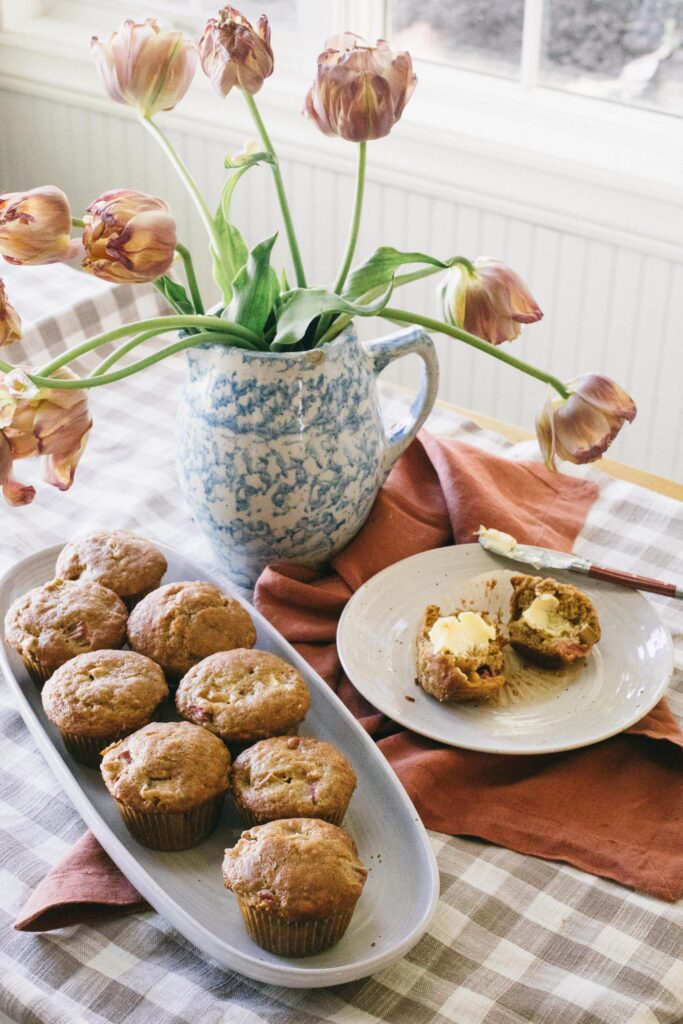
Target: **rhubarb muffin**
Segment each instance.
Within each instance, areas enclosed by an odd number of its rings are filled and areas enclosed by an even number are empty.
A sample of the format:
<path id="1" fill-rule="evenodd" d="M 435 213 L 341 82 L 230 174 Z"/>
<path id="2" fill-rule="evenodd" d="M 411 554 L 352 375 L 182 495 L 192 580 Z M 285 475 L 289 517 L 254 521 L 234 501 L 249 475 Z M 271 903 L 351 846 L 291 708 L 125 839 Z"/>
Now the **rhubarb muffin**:
<path id="1" fill-rule="evenodd" d="M 228 743 L 233 753 L 260 739 L 294 733 L 310 707 L 310 696 L 306 683 L 294 667 L 274 654 L 259 650 L 237 649 L 211 655 L 192 668 L 181 680 L 176 695 L 176 705 L 181 716 L 211 731 Z"/>
<path id="2" fill-rule="evenodd" d="M 429 605 L 425 611 L 417 634 L 417 683 L 429 694 L 442 702 L 477 700 L 491 696 L 505 684 L 501 638 L 496 625 L 486 613 L 462 611 L 443 616 L 436 605 Z"/>
<path id="3" fill-rule="evenodd" d="M 233 797 L 246 825 L 256 825 L 277 819 L 306 817 L 324 820 L 337 825 L 341 824 L 356 786 L 356 775 L 348 759 L 329 743 L 309 737 L 279 736 L 259 741 L 241 753 L 234 761 L 231 772 L 231 788 Z"/>
<path id="4" fill-rule="evenodd" d="M 101 771 L 106 787 L 113 798 L 131 835 L 142 844 L 153 849 L 170 851 L 190 848 L 205 839 L 217 825 L 229 781 L 230 756 L 224 744 L 208 731 L 186 722 L 166 722 L 149 724 L 110 746 L 103 753 Z"/>
<path id="5" fill-rule="evenodd" d="M 63 548 L 57 560 L 56 573 L 64 579 L 94 580 L 119 595 L 130 610 L 144 596 L 159 586 L 167 568 L 167 562 L 163 554 L 146 539 L 126 530 L 98 531 L 70 542 Z"/>
<path id="6" fill-rule="evenodd" d="M 151 658 L 161 666 L 169 680 L 176 682 L 195 665 L 215 652 L 252 647 L 256 641 L 256 631 L 250 616 L 240 602 L 225 595 L 214 585 L 206 581 L 170 583 L 155 590 L 140 601 L 131 613 L 128 625 L 128 641 L 132 649 Z"/>
<path id="7" fill-rule="evenodd" d="M 235 847 L 226 851 L 223 863 L 223 877 L 226 888 L 234 892 L 249 935 L 261 947 L 279 955 L 293 957 L 312 955 L 333 946 L 341 939 L 349 924 L 367 877 L 367 870 L 360 860 L 352 837 L 334 824 L 311 818 L 294 818 L 269 822 L 244 832 Z"/>
<path id="8" fill-rule="evenodd" d="M 61 666 L 49 679 L 42 691 L 42 702 L 46 716 L 57 727 L 68 750 L 80 763 L 93 767 L 99 767 L 103 748 L 149 723 L 160 705 L 168 695 L 168 689 L 162 670 L 151 660 L 134 652 L 122 650 L 100 650 L 78 656 Z"/>
<path id="9" fill-rule="evenodd" d="M 41 685 L 63 664 L 78 655 L 101 649 L 117 649 L 125 643 L 128 613 L 124 604 L 114 592 L 93 581 L 71 581 L 57 578 L 33 589 L 16 600 L 8 610 L 5 620 L 5 637 L 9 645 L 20 655 L 33 679 Z"/>
<path id="10" fill-rule="evenodd" d="M 528 660 L 546 667 L 559 667 L 572 663 L 588 654 L 593 646 L 600 640 L 601 632 L 597 614 L 591 600 L 575 586 L 561 583 L 551 578 L 522 575 L 512 577 L 511 615 L 508 632 L 511 645 Z"/>

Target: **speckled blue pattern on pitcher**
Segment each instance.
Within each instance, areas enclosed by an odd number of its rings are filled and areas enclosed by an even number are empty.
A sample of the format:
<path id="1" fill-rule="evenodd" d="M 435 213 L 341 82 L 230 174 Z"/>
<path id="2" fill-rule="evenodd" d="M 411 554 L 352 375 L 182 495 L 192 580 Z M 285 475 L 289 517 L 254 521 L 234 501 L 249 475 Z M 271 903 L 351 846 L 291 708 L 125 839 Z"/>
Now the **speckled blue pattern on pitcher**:
<path id="1" fill-rule="evenodd" d="M 313 351 L 293 353 L 261 353 L 215 345 L 188 350 L 189 374 L 180 407 L 178 430 L 179 477 L 196 521 L 210 539 L 225 571 L 235 583 L 250 587 L 269 562 L 286 561 L 313 566 L 322 564 L 350 541 L 366 519 L 380 487 L 398 456 L 407 447 L 432 407 L 438 387 L 438 363 L 431 338 L 415 327 L 385 338 L 362 344 L 351 327 L 332 343 Z M 419 354 L 425 362 L 419 391 L 407 420 L 387 433 L 383 427 L 377 393 L 376 375 L 392 360 L 411 352 Z"/>

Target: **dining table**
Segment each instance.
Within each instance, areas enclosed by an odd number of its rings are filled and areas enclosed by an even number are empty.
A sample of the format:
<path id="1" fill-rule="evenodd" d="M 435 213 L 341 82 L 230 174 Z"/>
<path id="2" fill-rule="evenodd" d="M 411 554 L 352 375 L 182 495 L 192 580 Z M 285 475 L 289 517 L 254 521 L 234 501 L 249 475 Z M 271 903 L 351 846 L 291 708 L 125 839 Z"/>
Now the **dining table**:
<path id="1" fill-rule="evenodd" d="M 680 1024 L 683 1019 L 683 906 L 634 891 L 566 864 L 537 858 L 470 837 L 428 833 L 440 873 L 440 898 L 427 932 L 407 954 L 374 975 L 324 990 L 287 989 L 250 980 L 203 955 L 153 909 L 36 933 L 14 930 L 13 923 L 30 893 L 86 829 L 29 734 L 5 680 L 0 680 L 0 1022 L 55 1024 L 271 1024 L 329 1022 L 345 1024 Z M 16 462 L 16 475 L 37 487 L 34 502 L 22 508 L 0 507 L 0 575 L 30 553 L 91 529 L 126 528 L 180 551 L 199 567 L 220 575 L 207 540 L 195 525 L 177 483 L 173 441 L 175 412 L 184 372 L 184 357 L 175 356 L 112 387 L 93 388 L 90 395 L 94 426 L 72 488 L 63 493 L 40 481 L 38 459 Z M 595 483 L 598 491 L 573 548 L 578 555 L 630 572 L 680 582 L 683 578 L 683 507 L 680 484 L 612 463 L 566 469 Z M 109 327 L 167 311 L 164 298 L 150 285 L 111 285 L 66 266 L 6 267 L 1 271 L 11 300 L 23 318 L 24 336 L 6 355 L 12 362 L 34 367 Z M 515 460 L 539 458 L 535 440 L 514 429 L 437 401 L 426 425 L 430 432 Z M 683 723 L 683 602 L 648 594 L 674 639 L 676 665 L 667 696 L 672 713 Z M 381 381 L 382 410 L 388 421 L 404 417 L 413 397 L 401 388 Z M 93 367 L 86 356 L 76 369 Z"/>

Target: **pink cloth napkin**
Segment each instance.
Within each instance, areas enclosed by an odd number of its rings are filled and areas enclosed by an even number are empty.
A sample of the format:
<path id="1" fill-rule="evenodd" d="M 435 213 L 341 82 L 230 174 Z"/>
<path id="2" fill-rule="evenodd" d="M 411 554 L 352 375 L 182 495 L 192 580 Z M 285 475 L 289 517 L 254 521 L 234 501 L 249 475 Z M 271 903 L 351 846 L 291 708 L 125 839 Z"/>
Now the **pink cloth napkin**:
<path id="1" fill-rule="evenodd" d="M 335 644 L 336 623 L 350 595 L 372 575 L 401 558 L 446 544 L 472 542 L 480 523 L 510 532 L 523 542 L 570 551 L 597 493 L 594 484 L 547 471 L 539 463 L 513 462 L 455 441 L 440 441 L 423 432 L 395 466 L 362 530 L 325 573 L 276 564 L 265 571 L 256 588 L 256 603 L 269 619 L 313 665 L 367 729 L 395 769 L 428 827 L 451 834 L 474 835 L 525 853 L 560 860 L 671 901 L 683 892 L 682 736 L 664 702 L 627 733 L 581 751 L 533 757 L 507 757 L 447 748 L 399 727 L 367 703 L 342 674 Z M 146 904 L 87 834 L 37 888 L 15 925 L 18 929 L 43 930 L 113 912 L 142 909 Z"/>

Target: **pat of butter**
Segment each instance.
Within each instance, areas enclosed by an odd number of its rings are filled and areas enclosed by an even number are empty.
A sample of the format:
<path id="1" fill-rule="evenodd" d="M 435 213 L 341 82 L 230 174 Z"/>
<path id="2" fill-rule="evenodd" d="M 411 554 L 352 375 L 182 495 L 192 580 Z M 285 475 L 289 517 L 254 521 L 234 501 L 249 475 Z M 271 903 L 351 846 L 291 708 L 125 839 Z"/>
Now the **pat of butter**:
<path id="1" fill-rule="evenodd" d="M 478 531 L 478 536 L 482 537 L 487 541 L 486 545 L 489 551 L 503 555 L 510 555 L 517 546 L 517 540 L 511 535 L 493 528 L 487 528 L 481 525 Z"/>
<path id="2" fill-rule="evenodd" d="M 485 653 L 491 640 L 495 639 L 496 633 L 495 628 L 484 620 L 480 614 L 466 611 L 450 616 L 442 617 L 436 620 L 429 633 L 429 638 L 436 654 L 446 650 L 458 658 L 473 654 Z"/>
<path id="3" fill-rule="evenodd" d="M 529 607 L 522 612 L 522 617 L 529 626 L 555 637 L 571 634 L 573 628 L 571 623 L 558 613 L 559 601 L 553 594 L 542 594 L 537 596 Z"/>

